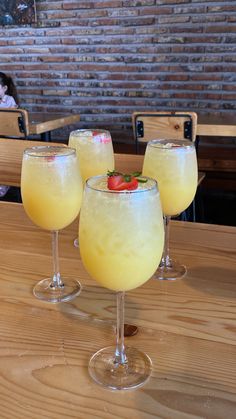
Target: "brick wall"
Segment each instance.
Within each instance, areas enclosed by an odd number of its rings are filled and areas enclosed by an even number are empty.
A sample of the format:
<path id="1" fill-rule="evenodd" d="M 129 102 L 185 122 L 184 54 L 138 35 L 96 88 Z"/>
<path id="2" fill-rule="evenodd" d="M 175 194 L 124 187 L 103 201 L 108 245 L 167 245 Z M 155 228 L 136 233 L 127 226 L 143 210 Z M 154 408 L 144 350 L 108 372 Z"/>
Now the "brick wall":
<path id="1" fill-rule="evenodd" d="M 155 110 L 159 109 L 194 110 L 199 113 L 208 111 L 230 113 L 236 112 L 236 1 L 184 0 L 146 0 L 50 1 L 37 0 L 36 4 L 37 10 L 37 25 L 22 27 L 0 27 L 0 70 L 11 74 L 16 81 L 22 106 L 35 111 L 81 113 L 80 127 L 105 127 L 111 130 L 114 139 L 131 139 L 131 113 L 136 110 Z M 63 131 L 55 132 L 53 138 L 67 138 L 70 127 Z"/>

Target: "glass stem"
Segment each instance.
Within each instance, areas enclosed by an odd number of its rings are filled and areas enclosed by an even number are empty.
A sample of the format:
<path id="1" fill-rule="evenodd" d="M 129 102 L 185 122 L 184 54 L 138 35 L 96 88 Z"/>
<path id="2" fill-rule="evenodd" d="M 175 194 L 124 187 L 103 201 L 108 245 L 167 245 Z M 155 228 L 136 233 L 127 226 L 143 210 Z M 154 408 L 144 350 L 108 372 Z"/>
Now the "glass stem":
<path id="1" fill-rule="evenodd" d="M 124 299 L 125 293 L 123 292 L 118 292 L 117 295 L 117 318 L 116 339 L 116 345 L 115 358 L 115 362 L 120 365 L 124 365 L 127 364 L 127 358 L 125 353 L 124 338 Z"/>
<path id="2" fill-rule="evenodd" d="M 51 288 L 56 288 L 63 287 L 64 285 L 61 280 L 61 278 L 59 270 L 59 264 L 58 245 L 58 231 L 53 231 L 52 234 L 52 244 L 53 264 L 53 278 L 51 286 Z"/>
<path id="3" fill-rule="evenodd" d="M 171 217 L 169 216 L 164 216 L 165 237 L 164 242 L 164 248 L 161 262 L 161 266 L 168 267 L 166 266 L 170 266 L 171 263 L 169 253 L 169 239 L 170 221 Z"/>

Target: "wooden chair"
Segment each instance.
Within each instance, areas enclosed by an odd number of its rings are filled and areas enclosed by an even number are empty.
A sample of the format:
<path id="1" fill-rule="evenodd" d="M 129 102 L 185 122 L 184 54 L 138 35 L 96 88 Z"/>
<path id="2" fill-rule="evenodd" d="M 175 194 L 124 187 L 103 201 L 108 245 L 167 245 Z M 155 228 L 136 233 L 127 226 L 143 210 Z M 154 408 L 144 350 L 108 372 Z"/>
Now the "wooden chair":
<path id="1" fill-rule="evenodd" d="M 29 132 L 29 124 L 28 111 L 21 109 L 0 109 L 0 137 L 19 139 L 27 139 Z"/>
<path id="2" fill-rule="evenodd" d="M 191 141 L 196 141 L 197 123 L 197 114 L 193 112 L 182 112 L 158 111 L 156 112 L 134 112 L 132 115 L 133 130 L 134 134 L 136 149 L 136 153 L 138 153 L 139 147 L 139 143 L 141 142 L 145 143 L 151 140 L 161 138 L 173 140 L 182 139 L 187 139 Z"/>
<path id="3" fill-rule="evenodd" d="M 14 139 L 10 139 L 0 138 L 0 184 L 20 187 L 21 181 L 21 170 L 22 160 L 23 154 L 25 149 L 36 146 L 46 146 L 45 142 L 37 141 L 24 140 L 20 141 L 15 141 Z M 65 144 L 57 143 L 50 143 L 50 146 L 66 146 Z"/>

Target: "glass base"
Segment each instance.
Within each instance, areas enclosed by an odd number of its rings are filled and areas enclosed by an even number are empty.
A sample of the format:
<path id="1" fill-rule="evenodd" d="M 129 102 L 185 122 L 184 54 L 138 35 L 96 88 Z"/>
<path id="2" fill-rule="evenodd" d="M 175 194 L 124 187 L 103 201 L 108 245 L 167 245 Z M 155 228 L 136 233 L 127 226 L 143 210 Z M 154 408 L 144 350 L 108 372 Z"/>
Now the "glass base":
<path id="1" fill-rule="evenodd" d="M 173 260 L 169 260 L 168 264 L 167 264 L 162 261 L 159 266 L 157 270 L 154 274 L 153 279 L 164 280 L 176 280 L 181 278 L 185 275 L 187 271 L 185 266 L 178 263 L 177 261 Z"/>
<path id="2" fill-rule="evenodd" d="M 127 347 L 125 351 L 127 359 L 127 363 L 122 365 L 115 364 L 115 347 L 106 347 L 95 353 L 90 360 L 89 365 L 89 373 L 93 380 L 104 387 L 113 390 L 125 390 L 134 389 L 143 385 L 150 377 L 152 368 L 152 363 L 149 357 L 144 353 L 135 348 Z"/>
<path id="3" fill-rule="evenodd" d="M 74 242 L 72 243 L 74 243 L 74 247 L 78 248 L 79 246 L 79 242 L 77 237 L 75 240 L 74 238 Z"/>
<path id="4" fill-rule="evenodd" d="M 54 287 L 52 285 L 52 278 L 47 278 L 42 280 L 36 284 L 33 290 L 33 293 L 35 297 L 41 300 L 53 303 L 65 302 L 73 299 L 80 294 L 81 290 L 81 284 L 77 280 L 70 278 L 63 278 L 64 282 L 64 286 Z"/>

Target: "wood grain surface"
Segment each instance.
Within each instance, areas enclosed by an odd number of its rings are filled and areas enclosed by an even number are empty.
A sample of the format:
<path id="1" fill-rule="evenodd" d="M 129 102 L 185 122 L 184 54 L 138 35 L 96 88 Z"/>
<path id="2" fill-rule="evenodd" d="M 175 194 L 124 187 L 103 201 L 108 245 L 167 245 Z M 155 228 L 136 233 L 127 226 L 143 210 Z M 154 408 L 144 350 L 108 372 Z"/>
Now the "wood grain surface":
<path id="1" fill-rule="evenodd" d="M 204 113 L 206 114 L 197 114 L 197 122 L 196 129 L 194 128 L 193 135 L 194 139 L 196 134 L 198 136 L 217 137 L 236 137 L 236 124 L 235 119 L 232 115 L 230 116 L 223 114 L 217 113 L 219 114 L 210 114 Z M 162 123 L 161 121 L 160 131 L 163 135 L 166 129 L 168 132 L 168 120 L 163 119 Z M 148 124 L 146 120 L 147 126 L 147 131 L 150 127 L 150 131 L 154 131 L 155 120 L 154 120 L 149 123 Z M 147 142 L 145 139 L 140 138 L 139 141 Z M 151 112 L 145 112 L 149 114 Z M 184 111 L 181 113 L 185 113 Z M 185 112 L 188 113 L 188 111 Z"/>
<path id="2" fill-rule="evenodd" d="M 41 112 L 39 113 L 29 113 L 29 134 L 41 134 L 47 132 L 70 125 L 74 124 L 80 121 L 80 114 L 59 114 L 45 113 Z"/>
<path id="3" fill-rule="evenodd" d="M 34 146 L 43 146 L 47 145 L 58 146 L 66 146 L 61 143 L 47 143 L 38 141 L 12 140 L 8 139 L 0 138 L 0 183 L 12 186 L 20 186 L 21 178 L 21 170 L 22 160 L 23 154 L 25 149 Z M 144 157 L 143 155 L 115 154 L 115 169 L 124 173 L 126 172 L 130 173 L 136 171 L 141 171 Z M 199 173 L 199 182 L 203 180 L 204 176 L 204 173 Z"/>
<path id="4" fill-rule="evenodd" d="M 59 234 L 61 274 L 78 278 L 83 286 L 81 294 L 72 302 L 54 305 L 37 300 L 32 294 L 32 288 L 37 281 L 52 274 L 51 235 L 34 226 L 24 213 L 23 207 L 19 204 L 0 202 L 0 285 L 1 289 L 0 300 L 0 419 L 54 419 L 77 418 L 85 419 L 136 418 L 148 419 L 161 418 L 194 419 L 198 418 L 235 419 L 236 413 L 236 228 L 221 226 L 179 222 L 171 222 L 171 253 L 180 261 L 186 264 L 188 272 L 184 279 L 174 282 L 149 280 L 145 285 L 126 294 L 126 322 L 139 326 L 137 335 L 126 339 L 126 344 L 142 349 L 151 357 L 153 364 L 153 373 L 147 384 L 139 390 L 124 392 L 111 392 L 96 385 L 89 377 L 87 367 L 91 355 L 100 348 L 113 344 L 116 309 L 114 293 L 97 285 L 86 273 L 80 259 L 79 250 L 72 245 L 78 226 L 78 220 Z"/>
<path id="5" fill-rule="evenodd" d="M 66 146 L 61 143 L 52 143 L 54 142 L 47 143 L 39 141 L 8 139 L 0 138 L 0 182 L 7 185 L 14 186 L 20 186 L 21 174 L 22 157 L 25 149 L 36 146 Z"/>
<path id="6" fill-rule="evenodd" d="M 0 136 L 13 137 L 20 139 L 27 139 L 29 126 L 28 120 L 28 113 L 26 110 L 19 108 L 0 108 Z"/>
<path id="7" fill-rule="evenodd" d="M 207 114 L 203 115 L 198 115 L 197 135 L 207 136 L 236 137 L 236 124 L 234 116 L 230 116 L 219 114 L 211 115 L 213 114 Z"/>
<path id="8" fill-rule="evenodd" d="M 197 114 L 194 112 L 186 112 L 154 111 L 146 111 L 144 112 L 134 112 L 132 115 L 132 123 L 133 127 L 134 137 L 136 136 L 135 132 L 135 128 L 139 123 L 143 123 L 143 136 L 138 136 L 138 142 L 147 142 L 156 139 L 158 134 L 158 138 L 164 138 L 170 140 L 178 140 L 187 139 L 185 127 L 185 123 L 191 121 L 191 141 L 195 142 L 197 130 Z"/>

